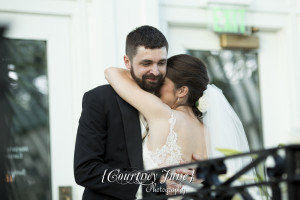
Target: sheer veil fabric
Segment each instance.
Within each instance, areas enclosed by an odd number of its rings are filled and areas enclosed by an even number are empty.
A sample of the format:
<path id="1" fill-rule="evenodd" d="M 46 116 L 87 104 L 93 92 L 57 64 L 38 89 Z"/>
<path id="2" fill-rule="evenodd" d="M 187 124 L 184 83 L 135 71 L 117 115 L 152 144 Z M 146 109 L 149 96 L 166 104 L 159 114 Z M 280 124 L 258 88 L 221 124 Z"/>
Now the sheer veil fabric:
<path id="1" fill-rule="evenodd" d="M 205 126 L 206 145 L 209 159 L 213 158 L 222 157 L 225 155 L 216 149 L 220 148 L 229 149 L 235 150 L 241 152 L 250 152 L 249 147 L 245 132 L 242 124 L 239 118 L 223 94 L 221 90 L 214 85 L 208 85 L 204 93 L 206 101 L 206 112 L 203 113 L 203 122 Z M 227 172 L 228 175 L 233 174 L 240 170 L 244 166 L 253 160 L 249 157 L 243 157 L 245 158 L 231 159 L 226 160 Z M 247 175 L 254 176 L 252 169 Z"/>

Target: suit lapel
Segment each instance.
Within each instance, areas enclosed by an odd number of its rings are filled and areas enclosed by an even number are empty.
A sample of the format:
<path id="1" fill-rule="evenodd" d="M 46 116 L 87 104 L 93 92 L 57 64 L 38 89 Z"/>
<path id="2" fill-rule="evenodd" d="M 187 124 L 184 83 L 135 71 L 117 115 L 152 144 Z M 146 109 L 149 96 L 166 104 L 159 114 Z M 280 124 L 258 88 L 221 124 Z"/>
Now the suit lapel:
<path id="1" fill-rule="evenodd" d="M 116 96 L 121 112 L 123 122 L 123 126 L 124 130 L 127 149 L 130 162 L 132 167 L 137 167 L 141 170 L 143 170 L 142 146 L 142 142 L 140 125 L 138 111 L 118 96 Z"/>

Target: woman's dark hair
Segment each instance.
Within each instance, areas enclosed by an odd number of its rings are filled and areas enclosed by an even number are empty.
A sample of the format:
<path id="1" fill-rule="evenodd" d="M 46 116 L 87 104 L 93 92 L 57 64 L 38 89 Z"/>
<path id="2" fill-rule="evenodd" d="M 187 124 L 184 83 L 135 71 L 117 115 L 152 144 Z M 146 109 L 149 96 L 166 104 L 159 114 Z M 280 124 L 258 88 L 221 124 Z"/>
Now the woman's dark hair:
<path id="1" fill-rule="evenodd" d="M 198 110 L 196 106 L 196 102 L 203 94 L 207 87 L 209 80 L 207 70 L 205 64 L 199 59 L 189 55 L 182 54 L 170 57 L 167 62 L 167 68 L 166 77 L 170 79 L 175 85 L 175 89 L 179 89 L 183 86 L 187 86 L 189 90 L 188 97 L 186 103 L 181 105 L 191 106 L 195 115 L 198 117 L 202 117 L 202 113 Z"/>

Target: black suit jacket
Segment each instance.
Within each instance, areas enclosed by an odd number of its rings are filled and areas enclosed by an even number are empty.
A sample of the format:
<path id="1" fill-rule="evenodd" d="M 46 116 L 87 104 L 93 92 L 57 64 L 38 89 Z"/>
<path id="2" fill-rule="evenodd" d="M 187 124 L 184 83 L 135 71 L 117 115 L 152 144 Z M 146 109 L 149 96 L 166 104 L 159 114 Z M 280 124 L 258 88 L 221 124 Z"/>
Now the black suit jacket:
<path id="1" fill-rule="evenodd" d="M 120 199 L 134 199 L 139 185 L 135 184 L 130 184 L 122 185 L 116 182 L 107 182 L 106 177 L 102 183 L 102 175 L 106 169 L 110 170 L 117 169 L 125 170 L 129 168 L 137 168 L 143 171 L 142 148 L 142 143 L 140 125 L 138 111 L 119 97 L 115 92 L 110 85 L 104 85 L 91 90 L 85 93 L 83 99 L 81 116 L 79 122 L 75 147 L 74 164 L 74 173 L 76 183 L 86 188 L 85 189 L 82 200 Z"/>

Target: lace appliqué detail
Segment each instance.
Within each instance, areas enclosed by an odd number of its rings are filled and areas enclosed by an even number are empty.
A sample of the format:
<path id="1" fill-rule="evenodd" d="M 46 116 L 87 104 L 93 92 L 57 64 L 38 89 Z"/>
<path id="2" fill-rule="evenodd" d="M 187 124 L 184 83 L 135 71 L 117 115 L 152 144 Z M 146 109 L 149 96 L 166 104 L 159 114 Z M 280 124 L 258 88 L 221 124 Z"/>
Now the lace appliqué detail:
<path id="1" fill-rule="evenodd" d="M 177 135 L 174 131 L 174 126 L 176 122 L 176 118 L 174 118 L 174 115 L 172 110 L 171 118 L 169 120 L 170 127 L 170 131 L 165 145 L 155 151 L 149 151 L 147 147 L 147 136 L 146 138 L 144 146 L 145 145 L 148 152 L 147 152 L 154 163 L 158 165 L 159 167 L 163 167 L 172 165 L 176 165 L 180 163 L 180 161 L 182 161 L 181 147 L 177 145 Z"/>

